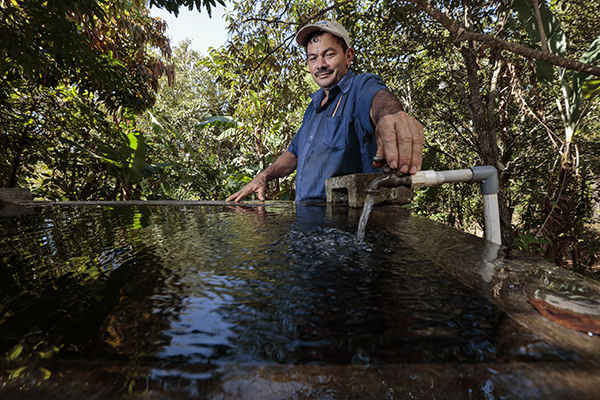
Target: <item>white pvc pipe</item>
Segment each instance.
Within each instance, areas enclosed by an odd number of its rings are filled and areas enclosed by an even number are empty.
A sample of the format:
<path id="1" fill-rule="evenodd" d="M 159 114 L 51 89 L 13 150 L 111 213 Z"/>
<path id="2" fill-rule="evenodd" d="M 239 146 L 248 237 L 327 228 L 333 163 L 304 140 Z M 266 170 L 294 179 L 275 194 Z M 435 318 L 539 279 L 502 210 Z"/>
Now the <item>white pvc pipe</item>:
<path id="1" fill-rule="evenodd" d="M 463 182 L 471 182 L 473 175 L 473 171 L 469 169 L 465 169 L 461 170 L 439 171 L 428 170 L 416 172 L 416 174 L 411 176 L 411 188 L 420 188 L 440 185 L 444 183 Z"/>
<path id="2" fill-rule="evenodd" d="M 432 170 L 420 171 L 411 176 L 411 188 L 421 188 L 440 185 L 444 183 L 463 182 L 477 182 L 482 183 L 482 187 L 485 219 L 485 239 L 493 243 L 501 244 L 501 236 L 499 210 L 497 188 L 492 189 L 494 193 L 487 193 L 490 189 L 489 187 L 484 188 L 483 182 L 489 177 L 489 173 L 494 173 L 494 179 L 497 175 L 493 167 L 474 167 L 469 169 L 442 171 L 434 171 Z"/>
<path id="3" fill-rule="evenodd" d="M 470 169 L 461 169 L 463 170 L 458 170 L 440 171 L 436 173 L 442 175 L 443 179 L 444 179 L 444 183 L 463 182 L 470 182 L 473 177 L 473 171 Z"/>
<path id="4" fill-rule="evenodd" d="M 500 244 L 502 243 L 501 238 L 500 219 L 499 212 L 498 195 L 496 192 L 491 194 L 483 194 L 483 198 L 485 222 L 485 234 L 486 240 L 490 241 L 493 243 Z"/>

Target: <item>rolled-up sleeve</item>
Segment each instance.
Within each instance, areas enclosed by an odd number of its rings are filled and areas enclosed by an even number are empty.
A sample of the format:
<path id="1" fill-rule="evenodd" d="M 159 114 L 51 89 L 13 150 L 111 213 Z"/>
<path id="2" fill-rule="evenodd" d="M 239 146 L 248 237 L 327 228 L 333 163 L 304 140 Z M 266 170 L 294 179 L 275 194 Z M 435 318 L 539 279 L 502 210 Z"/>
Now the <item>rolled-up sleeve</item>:
<path id="1" fill-rule="evenodd" d="M 297 140 L 298 135 L 295 135 L 290 144 L 288 148 L 288 151 L 298 158 L 298 138 Z"/>
<path id="2" fill-rule="evenodd" d="M 356 97 L 356 104 L 355 111 L 358 117 L 356 121 L 359 124 L 363 131 L 370 133 L 374 133 L 371 125 L 370 116 L 370 111 L 372 102 L 375 95 L 379 91 L 387 88 L 382 79 L 376 75 L 370 74 L 362 74 L 357 77 L 360 79 L 357 92 L 361 94 Z"/>

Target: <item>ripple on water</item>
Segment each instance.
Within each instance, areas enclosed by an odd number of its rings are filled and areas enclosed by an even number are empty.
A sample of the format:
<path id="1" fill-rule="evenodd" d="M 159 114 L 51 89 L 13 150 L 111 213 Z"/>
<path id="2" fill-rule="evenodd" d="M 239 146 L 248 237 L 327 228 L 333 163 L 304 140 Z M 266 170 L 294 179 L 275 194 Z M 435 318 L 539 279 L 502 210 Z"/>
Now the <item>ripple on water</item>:
<path id="1" fill-rule="evenodd" d="M 54 340 L 61 357 L 124 357 L 166 360 L 196 364 L 223 364 L 245 362 L 300 364 L 366 364 L 416 362 L 483 361 L 496 359 L 496 329 L 501 312 L 392 234 L 373 242 L 357 237 L 344 218 L 327 217 L 314 223 L 286 209 L 262 212 L 235 212 L 226 208 L 125 208 L 107 211 L 101 208 L 70 210 L 40 211 L 9 228 L 3 225 L 3 258 L 6 269 L 16 273 L 5 291 L 5 303 L 13 306 L 14 316 L 6 317 L 0 327 L 4 337 L 0 351 L 8 352 L 21 341 L 32 339 L 36 329 L 46 330 L 38 340 Z M 18 242 L 12 239 L 25 231 L 31 240 Z M 38 297 L 18 295 L 26 290 Z M 55 323 L 60 311 L 62 324 Z"/>

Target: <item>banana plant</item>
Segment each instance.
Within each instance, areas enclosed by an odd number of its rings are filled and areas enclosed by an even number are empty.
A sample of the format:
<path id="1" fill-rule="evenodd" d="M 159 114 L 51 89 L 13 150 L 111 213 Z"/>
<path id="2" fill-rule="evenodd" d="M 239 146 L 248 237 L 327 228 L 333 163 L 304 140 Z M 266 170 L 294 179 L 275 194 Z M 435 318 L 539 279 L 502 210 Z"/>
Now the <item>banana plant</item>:
<path id="1" fill-rule="evenodd" d="M 108 172 L 121 184 L 123 192 L 123 197 L 126 201 L 131 199 L 132 185 L 138 182 L 141 177 L 141 173 L 145 166 L 146 147 L 144 138 L 141 133 L 133 131 L 123 135 L 121 146 L 117 149 L 113 148 L 102 143 L 97 146 L 97 150 L 101 159 L 108 163 Z"/>
<path id="2" fill-rule="evenodd" d="M 578 152 L 572 149 L 573 138 L 578 132 L 592 104 L 591 99 L 600 93 L 600 78 L 595 76 L 552 65 L 536 60 L 536 74 L 539 82 L 551 85 L 555 83 L 557 78 L 561 88 L 560 97 L 556 98 L 557 108 L 562 118 L 564 130 L 564 138 L 559 150 L 560 162 L 559 182 L 555 185 L 558 189 L 552 199 L 553 206 L 535 238 L 548 237 L 552 243 L 548 250 L 547 256 L 556 257 L 561 247 L 565 248 L 567 243 L 560 243 L 575 226 L 573 219 L 576 202 L 576 188 L 578 184 Z M 542 50 L 566 58 L 567 46 L 567 39 L 559 21 L 549 8 L 544 0 L 513 0 L 513 6 L 523 24 L 533 47 L 541 44 Z M 600 36 L 592 44 L 579 61 L 597 66 L 600 61 Z"/>
<path id="3" fill-rule="evenodd" d="M 542 83 L 551 84 L 555 83 L 555 71 L 561 88 L 562 97 L 556 99 L 558 109 L 563 121 L 565 132 L 565 139 L 561 151 L 561 156 L 563 163 L 567 161 L 573 137 L 577 132 L 590 107 L 590 101 L 583 101 L 600 94 L 600 77 L 578 72 L 572 72 L 560 67 L 551 65 L 537 59 L 536 64 L 537 79 Z M 567 38 L 561 27 L 560 22 L 543 1 L 539 4 L 530 0 L 513 0 L 513 6 L 524 26 L 532 45 L 537 46 L 541 43 L 547 42 L 547 52 L 566 58 L 567 46 Z M 592 44 L 579 61 L 585 63 L 595 65 L 600 61 L 600 36 Z M 536 11 L 540 11 L 537 18 Z"/>
<path id="4" fill-rule="evenodd" d="M 158 171 L 163 165 L 158 164 L 154 165 L 145 165 L 146 147 L 144 136 L 139 132 L 131 131 L 127 134 L 123 134 L 121 144 L 119 148 L 113 148 L 102 142 L 96 145 L 97 151 L 96 153 L 72 141 L 65 139 L 62 140 L 77 149 L 86 153 L 108 164 L 107 168 L 107 172 L 117 180 L 121 187 L 123 200 L 131 200 L 133 185 L 141 180 L 141 178 L 149 176 Z"/>

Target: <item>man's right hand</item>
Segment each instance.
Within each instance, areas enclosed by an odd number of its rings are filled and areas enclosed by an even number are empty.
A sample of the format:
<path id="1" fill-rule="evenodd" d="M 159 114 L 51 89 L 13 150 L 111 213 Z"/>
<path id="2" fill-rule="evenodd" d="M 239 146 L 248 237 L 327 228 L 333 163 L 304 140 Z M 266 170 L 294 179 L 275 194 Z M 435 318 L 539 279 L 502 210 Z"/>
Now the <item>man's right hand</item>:
<path id="1" fill-rule="evenodd" d="M 380 120 L 376 127 L 375 133 L 377 142 L 377 151 L 376 156 L 384 156 L 390 168 L 394 169 L 398 168 L 401 173 L 413 175 L 421 169 L 422 161 L 422 155 L 424 138 L 423 127 L 417 120 L 403 111 L 400 111 L 396 113 L 383 116 Z M 373 162 L 375 167 L 380 168 L 383 164 Z"/>
<path id="2" fill-rule="evenodd" d="M 225 201 L 234 201 L 237 203 L 247 196 L 253 193 L 256 193 L 259 200 L 264 202 L 265 198 L 265 194 L 267 187 L 267 181 L 264 175 L 258 174 L 251 182 L 244 186 L 241 190 L 230 196 Z"/>
<path id="3" fill-rule="evenodd" d="M 228 197 L 225 201 L 234 201 L 237 203 L 245 197 L 252 193 L 256 193 L 259 200 L 264 201 L 268 181 L 274 179 L 288 175 L 296 169 L 297 163 L 297 159 L 295 155 L 289 151 L 285 151 L 276 161 L 267 168 L 255 176 L 253 180 L 236 193 Z"/>

